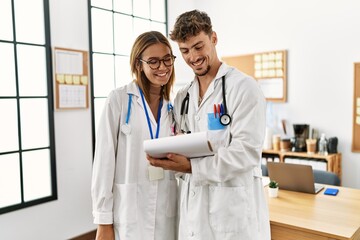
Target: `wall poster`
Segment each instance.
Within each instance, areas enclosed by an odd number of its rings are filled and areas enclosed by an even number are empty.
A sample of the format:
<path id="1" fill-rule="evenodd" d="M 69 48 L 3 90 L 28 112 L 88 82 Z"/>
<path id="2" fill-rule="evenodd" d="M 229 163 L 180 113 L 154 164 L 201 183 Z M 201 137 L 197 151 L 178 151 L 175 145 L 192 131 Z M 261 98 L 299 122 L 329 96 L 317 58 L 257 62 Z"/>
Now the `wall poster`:
<path id="1" fill-rule="evenodd" d="M 77 50 L 62 48 L 54 47 L 54 57 L 55 69 L 54 73 L 55 98 L 55 109 L 75 109 L 88 108 L 89 104 L 89 84 L 88 61 L 88 52 L 86 51 Z"/>
<path id="2" fill-rule="evenodd" d="M 280 50 L 278 51 L 272 51 L 252 54 L 235 56 L 223 57 L 222 60 L 228 64 L 237 68 L 241 71 L 251 76 L 258 81 L 261 88 L 265 96 L 267 101 L 276 102 L 286 102 L 287 96 L 287 72 L 286 68 L 287 64 L 287 50 Z"/>

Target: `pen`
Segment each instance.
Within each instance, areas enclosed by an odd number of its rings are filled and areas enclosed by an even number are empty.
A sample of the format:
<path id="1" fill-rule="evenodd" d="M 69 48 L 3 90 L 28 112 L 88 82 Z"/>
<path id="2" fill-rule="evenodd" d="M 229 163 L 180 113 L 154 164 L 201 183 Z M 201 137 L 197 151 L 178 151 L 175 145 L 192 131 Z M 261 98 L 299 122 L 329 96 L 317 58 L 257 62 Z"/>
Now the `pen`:
<path id="1" fill-rule="evenodd" d="M 216 109 L 216 104 L 214 104 L 214 116 L 216 119 L 217 107 Z"/>
<path id="2" fill-rule="evenodd" d="M 223 103 L 222 105 L 221 103 L 220 107 L 220 111 L 221 113 L 219 114 L 223 115 L 224 113 Z"/>
<path id="3" fill-rule="evenodd" d="M 221 115 L 221 106 L 222 105 L 218 104 L 218 107 L 219 119 Z"/>

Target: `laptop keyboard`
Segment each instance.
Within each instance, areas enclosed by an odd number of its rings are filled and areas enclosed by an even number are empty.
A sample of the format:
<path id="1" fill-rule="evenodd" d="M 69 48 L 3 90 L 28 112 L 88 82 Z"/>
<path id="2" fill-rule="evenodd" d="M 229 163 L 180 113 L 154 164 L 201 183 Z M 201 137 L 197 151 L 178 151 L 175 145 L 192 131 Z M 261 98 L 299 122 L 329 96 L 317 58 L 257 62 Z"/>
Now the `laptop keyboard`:
<path id="1" fill-rule="evenodd" d="M 315 188 L 315 193 L 316 193 L 321 190 L 324 186 L 320 184 L 316 183 L 314 184 Z"/>

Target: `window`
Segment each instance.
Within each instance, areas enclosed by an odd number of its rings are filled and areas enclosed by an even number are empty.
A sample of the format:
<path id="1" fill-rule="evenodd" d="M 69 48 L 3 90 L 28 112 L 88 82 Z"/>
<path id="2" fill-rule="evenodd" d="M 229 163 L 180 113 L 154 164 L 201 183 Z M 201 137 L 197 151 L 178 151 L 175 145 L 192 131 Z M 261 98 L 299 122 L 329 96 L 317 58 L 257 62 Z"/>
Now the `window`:
<path id="1" fill-rule="evenodd" d="M 89 0 L 90 32 L 90 51 L 91 73 L 93 81 L 91 85 L 92 89 L 93 131 L 94 140 L 98 121 L 102 111 L 106 98 L 112 89 L 122 86 L 132 81 L 129 64 L 129 57 L 132 45 L 136 37 L 145 31 L 154 30 L 158 31 L 166 35 L 167 31 L 167 14 L 166 10 L 167 0 Z"/>
<path id="2" fill-rule="evenodd" d="M 0 5 L 0 111 L 1 116 L 0 133 L 0 214 L 31 206 L 52 200 L 57 199 L 55 161 L 53 107 L 51 76 L 51 54 L 49 29 L 48 0 L 1 0 Z"/>

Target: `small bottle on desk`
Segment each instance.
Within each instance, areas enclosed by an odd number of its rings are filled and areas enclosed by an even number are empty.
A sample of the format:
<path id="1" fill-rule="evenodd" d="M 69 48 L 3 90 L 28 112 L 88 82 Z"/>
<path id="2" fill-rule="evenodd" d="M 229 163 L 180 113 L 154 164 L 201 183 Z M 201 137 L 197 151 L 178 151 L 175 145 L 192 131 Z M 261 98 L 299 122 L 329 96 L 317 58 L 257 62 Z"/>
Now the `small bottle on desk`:
<path id="1" fill-rule="evenodd" d="M 319 143 L 319 155 L 328 155 L 327 146 L 327 141 L 324 133 L 322 133 Z"/>

